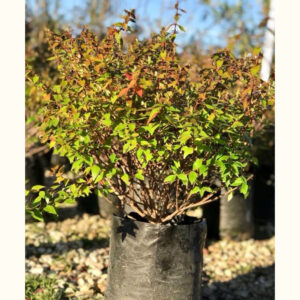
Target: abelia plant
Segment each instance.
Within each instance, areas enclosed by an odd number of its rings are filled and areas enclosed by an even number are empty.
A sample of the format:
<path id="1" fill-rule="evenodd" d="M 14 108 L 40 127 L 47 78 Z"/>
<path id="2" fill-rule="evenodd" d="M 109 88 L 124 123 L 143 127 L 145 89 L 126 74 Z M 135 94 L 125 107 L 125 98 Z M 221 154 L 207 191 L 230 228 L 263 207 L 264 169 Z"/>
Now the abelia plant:
<path id="1" fill-rule="evenodd" d="M 49 189 L 36 185 L 30 191 L 38 195 L 27 207 L 36 218 L 42 218 L 42 210 L 56 214 L 57 203 L 72 202 L 76 198 L 94 191 L 105 198 L 112 194 L 119 199 L 120 210 L 124 209 L 125 204 L 129 205 L 141 216 L 153 223 L 165 223 L 189 209 L 212 201 L 218 198 L 221 188 L 225 187 L 229 193 L 238 188 L 246 197 L 248 192 L 247 178 L 243 175 L 251 158 L 251 139 L 256 125 L 269 105 L 273 105 L 273 85 L 259 80 L 260 57 L 255 53 L 250 57 L 237 59 L 227 49 L 212 55 L 211 64 L 199 70 L 197 83 L 191 80 L 188 65 L 179 64 L 175 41 L 178 28 L 183 29 L 177 22 L 161 30 L 159 34 L 153 34 L 149 40 L 128 39 L 129 43 L 124 43 L 124 35 L 130 35 L 129 21 L 135 22 L 134 11 L 126 11 L 124 21 L 108 28 L 106 36 L 101 42 L 89 29 L 84 29 L 79 37 L 74 38 L 69 31 L 59 35 L 48 32 L 49 43 L 59 74 L 59 83 L 53 86 L 44 86 L 44 94 L 49 103 L 41 109 L 42 120 L 39 127 L 41 141 L 48 144 L 59 155 L 68 157 L 72 165 L 72 176 L 66 176 L 61 168 L 54 170 L 56 181 Z"/>

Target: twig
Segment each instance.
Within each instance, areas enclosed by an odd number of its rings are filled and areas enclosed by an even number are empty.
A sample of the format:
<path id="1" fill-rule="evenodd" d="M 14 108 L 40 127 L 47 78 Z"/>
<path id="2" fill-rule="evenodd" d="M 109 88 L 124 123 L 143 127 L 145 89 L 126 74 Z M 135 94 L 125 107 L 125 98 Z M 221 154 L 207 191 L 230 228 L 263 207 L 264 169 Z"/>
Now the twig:
<path id="1" fill-rule="evenodd" d="M 193 203 L 184 207 L 178 208 L 180 209 L 173 212 L 173 213 L 162 219 L 163 224 L 164 223 L 170 220 L 175 216 L 181 214 L 185 211 L 191 208 L 204 205 L 211 202 L 218 200 L 221 196 L 225 196 L 230 193 L 237 189 L 239 187 L 236 187 L 228 191 L 224 194 L 222 195 L 218 195 L 211 199 L 211 197 L 215 194 L 210 194 L 208 195 L 200 201 L 195 203 Z M 248 182 L 252 177 L 253 179 L 253 174 L 246 179 Z"/>
<path id="2" fill-rule="evenodd" d="M 180 209 L 178 207 L 178 202 L 179 190 L 178 179 L 176 179 L 176 195 L 175 196 L 176 200 L 175 198 L 176 204 L 176 210 Z"/>

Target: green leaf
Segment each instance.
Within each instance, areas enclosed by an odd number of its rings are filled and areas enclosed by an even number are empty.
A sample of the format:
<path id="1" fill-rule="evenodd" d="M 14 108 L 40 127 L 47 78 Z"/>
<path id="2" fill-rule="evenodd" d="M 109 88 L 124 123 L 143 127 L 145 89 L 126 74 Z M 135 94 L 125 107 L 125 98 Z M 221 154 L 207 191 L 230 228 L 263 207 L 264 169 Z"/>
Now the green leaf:
<path id="1" fill-rule="evenodd" d="M 102 124 L 108 127 L 112 124 L 111 118 L 110 117 L 110 113 L 106 113 L 105 115 L 104 113 L 104 119 L 102 120 Z"/>
<path id="2" fill-rule="evenodd" d="M 86 195 L 89 195 L 90 191 L 90 189 L 87 185 L 83 190 L 82 192 Z"/>
<path id="3" fill-rule="evenodd" d="M 183 133 L 181 135 L 179 139 L 179 140 L 182 145 L 186 143 L 188 139 L 192 138 L 191 137 L 191 133 L 188 129 L 188 131 L 186 131 Z"/>
<path id="4" fill-rule="evenodd" d="M 238 186 L 242 184 L 244 182 L 242 178 L 240 177 L 236 179 L 231 185 L 232 186 Z"/>
<path id="5" fill-rule="evenodd" d="M 190 195 L 192 195 L 200 192 L 200 188 L 198 186 L 194 187 L 190 192 Z"/>
<path id="6" fill-rule="evenodd" d="M 128 127 L 130 131 L 134 131 L 136 127 L 136 124 L 135 123 L 132 123 L 128 124 Z"/>
<path id="7" fill-rule="evenodd" d="M 59 85 L 54 85 L 53 90 L 53 91 L 59 94 L 61 93 L 61 89 Z"/>
<path id="8" fill-rule="evenodd" d="M 193 164 L 193 169 L 194 171 L 199 169 L 202 165 L 202 163 L 203 159 L 196 159 L 196 160 Z"/>
<path id="9" fill-rule="evenodd" d="M 131 144 L 131 140 L 128 140 L 130 141 L 126 141 L 128 142 L 123 145 L 123 150 L 122 148 L 123 152 L 123 153 L 127 153 L 129 150 L 128 149 L 130 148 Z"/>
<path id="10" fill-rule="evenodd" d="M 32 187 L 31 190 L 35 192 L 36 192 L 44 188 L 44 186 L 40 185 L 36 185 Z"/>
<path id="11" fill-rule="evenodd" d="M 150 113 L 149 117 L 147 121 L 147 125 L 156 117 L 158 113 L 161 109 L 161 107 L 157 107 L 153 109 L 152 110 Z M 154 133 L 149 132 L 152 134 Z M 158 126 L 158 125 L 159 124 L 155 125 Z"/>
<path id="12" fill-rule="evenodd" d="M 233 197 L 233 192 L 232 192 L 228 194 L 228 199 L 227 197 L 228 203 Z"/>
<path id="13" fill-rule="evenodd" d="M 32 202 L 32 204 L 36 204 L 41 202 L 42 198 L 43 197 L 39 196 L 35 198 Z"/>
<path id="14" fill-rule="evenodd" d="M 126 185 L 129 185 L 130 181 L 129 183 L 129 177 L 127 173 L 124 173 L 121 178 L 123 181 L 123 183 L 124 181 Z"/>
<path id="15" fill-rule="evenodd" d="M 193 171 L 192 170 L 189 174 L 189 180 L 192 185 L 196 180 L 197 178 L 197 173 Z"/>
<path id="16" fill-rule="evenodd" d="M 33 81 L 35 83 L 39 80 L 39 76 L 35 75 L 34 74 Z"/>
<path id="17" fill-rule="evenodd" d="M 56 210 L 54 206 L 50 205 L 48 205 L 42 209 L 46 212 L 50 213 L 51 214 L 58 215 Z"/>
<path id="18" fill-rule="evenodd" d="M 57 141 L 53 140 L 49 143 L 49 147 L 52 148 L 55 146 L 56 142 Z"/>
<path id="19" fill-rule="evenodd" d="M 234 163 L 233 165 L 232 163 L 232 167 L 234 171 L 234 173 L 237 177 L 239 174 L 239 172 L 237 164 Z"/>
<path id="20" fill-rule="evenodd" d="M 84 138 L 84 142 L 87 146 L 90 142 L 90 138 L 87 134 Z"/>
<path id="21" fill-rule="evenodd" d="M 100 167 L 96 165 L 94 165 L 91 167 L 92 177 L 94 181 L 98 175 L 100 171 Z"/>
<path id="22" fill-rule="evenodd" d="M 137 151 L 137 158 L 140 163 L 143 163 L 144 160 L 142 156 L 144 151 L 142 148 L 139 148 Z"/>
<path id="23" fill-rule="evenodd" d="M 111 162 L 114 163 L 116 160 L 116 155 L 117 154 L 113 153 L 109 156 Z"/>
<path id="24" fill-rule="evenodd" d="M 135 175 L 135 176 L 137 179 L 144 180 L 144 177 L 142 173 L 142 170 L 138 170 L 138 171 Z"/>
<path id="25" fill-rule="evenodd" d="M 208 118 L 209 121 L 213 121 L 215 117 L 215 114 L 213 113 L 211 113 Z"/>
<path id="26" fill-rule="evenodd" d="M 152 139 L 149 141 L 152 146 L 156 147 L 157 145 L 157 140 L 156 139 Z"/>
<path id="27" fill-rule="evenodd" d="M 75 170 L 77 173 L 82 166 L 83 162 L 80 158 L 79 160 L 76 160 L 72 165 L 72 170 Z"/>
<path id="28" fill-rule="evenodd" d="M 143 128 L 147 130 L 152 136 L 155 131 L 159 126 L 159 124 L 155 124 L 154 126 L 154 123 L 151 123 L 147 126 L 143 126 Z"/>
<path id="29" fill-rule="evenodd" d="M 201 197 L 203 196 L 205 192 L 209 192 L 212 193 L 213 191 L 210 187 L 204 186 L 205 187 L 201 187 L 200 193 Z"/>
<path id="30" fill-rule="evenodd" d="M 202 130 L 200 133 L 201 136 L 205 138 L 209 138 L 209 134 L 208 136 L 206 132 Z"/>
<path id="31" fill-rule="evenodd" d="M 188 178 L 186 174 L 182 173 L 178 175 L 178 177 L 182 182 L 183 184 L 187 185 L 188 183 Z"/>
<path id="32" fill-rule="evenodd" d="M 167 58 L 166 57 L 166 53 L 167 54 L 166 50 L 164 50 L 160 53 L 160 57 L 163 59 Z"/>
<path id="33" fill-rule="evenodd" d="M 226 165 L 220 160 L 215 163 L 220 167 L 221 172 L 224 173 L 226 169 Z"/>
<path id="34" fill-rule="evenodd" d="M 204 165 L 201 165 L 199 168 L 199 175 L 203 175 L 206 176 L 207 174 L 208 167 Z"/>
<path id="35" fill-rule="evenodd" d="M 245 126 L 244 125 L 243 123 L 239 121 L 235 121 L 231 127 L 233 128 Z"/>
<path id="36" fill-rule="evenodd" d="M 248 184 L 244 182 L 241 186 L 240 191 L 244 196 L 246 198 L 248 194 Z"/>
<path id="37" fill-rule="evenodd" d="M 216 63 L 218 68 L 220 68 L 223 64 L 223 60 L 217 60 L 217 62 Z"/>
<path id="38" fill-rule="evenodd" d="M 103 197 L 103 194 L 100 190 L 96 189 L 95 191 L 94 189 L 94 193 L 99 197 Z"/>
<path id="39" fill-rule="evenodd" d="M 183 153 L 184 151 L 183 158 L 185 159 L 186 157 L 194 152 L 194 149 L 192 147 L 184 146 L 182 148 Z"/>
<path id="40" fill-rule="evenodd" d="M 74 196 L 75 195 L 77 194 L 77 189 L 75 184 L 71 184 L 73 185 L 70 185 L 70 189 Z"/>
<path id="41" fill-rule="evenodd" d="M 84 156 L 84 161 L 90 166 L 92 166 L 93 162 L 93 158 L 91 156 L 85 155 Z"/>
<path id="42" fill-rule="evenodd" d="M 184 32 L 185 32 L 185 28 L 181 25 L 178 24 L 179 29 Z"/>
<path id="43" fill-rule="evenodd" d="M 144 140 L 142 140 L 141 143 L 142 146 L 150 146 L 150 143 L 148 141 Z"/>
<path id="44" fill-rule="evenodd" d="M 69 198 L 63 201 L 65 202 L 63 203 L 68 204 L 74 204 L 76 200 L 73 198 Z"/>
<path id="45" fill-rule="evenodd" d="M 121 45 L 122 43 L 122 39 L 121 32 L 119 32 L 115 34 L 115 37 L 118 44 Z M 117 26 L 116 24 L 118 23 L 114 24 Z"/>
<path id="46" fill-rule="evenodd" d="M 126 153 L 130 151 L 136 147 L 137 143 L 136 139 L 130 139 L 132 140 L 128 140 L 126 144 L 123 145 L 123 153 Z"/>
<path id="47" fill-rule="evenodd" d="M 42 213 L 38 210 L 32 210 L 34 211 L 30 211 L 31 216 L 35 219 L 39 221 L 43 221 L 43 217 Z"/>
<path id="48" fill-rule="evenodd" d="M 251 71 L 251 72 L 254 76 L 258 76 L 258 74 L 260 70 L 260 65 L 254 67 L 252 67 L 250 71 Z"/>
<path id="49" fill-rule="evenodd" d="M 174 164 L 177 169 L 180 168 L 180 161 L 175 161 L 174 159 Z"/>
<path id="50" fill-rule="evenodd" d="M 116 168 L 112 168 L 109 172 L 106 173 L 106 177 L 109 179 L 110 179 L 117 173 Z M 104 172 L 103 172 L 99 175 L 103 174 L 102 178 L 98 180 L 101 180 L 103 178 L 104 174 Z"/>
<path id="51" fill-rule="evenodd" d="M 103 171 L 96 177 L 95 182 L 97 183 L 101 180 L 103 179 L 104 175 L 104 171 Z M 107 176 L 108 178 L 108 175 Z"/>
<path id="52" fill-rule="evenodd" d="M 149 149 L 145 149 L 147 150 L 144 150 L 144 154 L 146 158 L 146 161 L 149 162 L 152 158 L 153 156 L 150 150 Z"/>
<path id="53" fill-rule="evenodd" d="M 166 183 L 173 183 L 176 179 L 176 175 L 170 175 L 168 176 L 164 179 L 165 184 Z"/>

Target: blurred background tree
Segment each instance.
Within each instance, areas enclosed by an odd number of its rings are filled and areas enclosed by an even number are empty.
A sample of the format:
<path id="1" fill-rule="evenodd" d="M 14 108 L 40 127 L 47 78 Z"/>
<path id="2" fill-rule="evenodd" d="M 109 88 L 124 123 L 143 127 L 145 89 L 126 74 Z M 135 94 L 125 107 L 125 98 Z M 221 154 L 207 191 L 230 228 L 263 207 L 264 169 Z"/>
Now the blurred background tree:
<path id="1" fill-rule="evenodd" d="M 270 2 L 270 0 L 199 0 L 195 1 L 191 0 L 181 0 L 181 5 L 187 10 L 187 14 L 181 15 L 181 23 L 186 29 L 187 33 L 180 36 L 177 41 L 180 47 L 198 42 L 201 46 L 203 52 L 209 52 L 217 48 L 229 46 L 237 53 L 243 53 L 246 51 L 251 51 L 255 48 L 262 45 L 264 36 L 264 30 L 267 22 Z M 161 26 L 165 26 L 172 22 L 173 16 L 173 12 L 174 0 L 161 1 L 157 0 L 152 1 L 142 0 L 85 0 L 65 1 L 57 0 L 53 1 L 45 0 L 27 0 L 26 5 L 26 21 L 31 24 L 31 37 L 35 37 L 35 41 L 40 41 L 43 35 L 42 31 L 45 26 L 58 28 L 62 28 L 66 24 L 75 31 L 82 28 L 83 25 L 87 25 L 100 36 L 105 32 L 105 28 L 121 14 L 125 8 L 131 7 L 136 9 L 139 25 L 141 26 L 140 35 L 147 36 L 153 31 L 157 30 Z"/>

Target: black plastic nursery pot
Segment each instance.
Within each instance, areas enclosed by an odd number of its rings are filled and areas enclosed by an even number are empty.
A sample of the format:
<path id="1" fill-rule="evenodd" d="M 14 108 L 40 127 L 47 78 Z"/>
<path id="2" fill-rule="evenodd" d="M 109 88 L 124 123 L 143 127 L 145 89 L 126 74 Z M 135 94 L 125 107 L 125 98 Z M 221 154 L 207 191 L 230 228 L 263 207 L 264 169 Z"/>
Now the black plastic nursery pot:
<path id="1" fill-rule="evenodd" d="M 198 219 L 190 217 L 185 217 L 183 222 L 177 225 L 167 224 L 152 224 L 147 222 L 113 216 L 112 221 L 110 244 L 110 261 L 108 271 L 108 284 L 105 296 L 105 300 L 197 300 L 201 299 L 201 275 L 203 263 L 203 249 L 206 237 L 207 230 L 206 221 L 203 219 Z"/>

